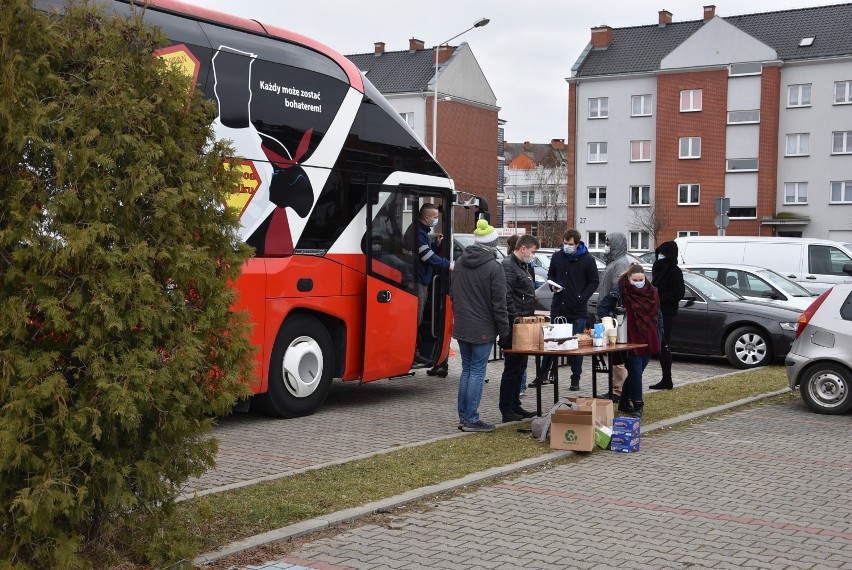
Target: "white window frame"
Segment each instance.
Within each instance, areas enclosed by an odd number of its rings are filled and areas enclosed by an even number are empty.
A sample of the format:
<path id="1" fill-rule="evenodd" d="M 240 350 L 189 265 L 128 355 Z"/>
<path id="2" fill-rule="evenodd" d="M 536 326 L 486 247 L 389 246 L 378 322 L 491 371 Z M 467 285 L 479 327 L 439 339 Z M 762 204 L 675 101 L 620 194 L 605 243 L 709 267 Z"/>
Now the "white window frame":
<path id="1" fill-rule="evenodd" d="M 606 207 L 607 203 L 606 197 L 607 191 L 607 186 L 589 186 L 587 189 L 587 206 L 591 208 L 597 208 Z"/>
<path id="2" fill-rule="evenodd" d="M 740 158 L 726 159 L 726 173 L 756 172 L 758 170 L 759 164 L 758 158 L 746 157 L 748 158 Z M 754 168 L 732 168 L 730 164 L 734 161 L 754 161 Z"/>
<path id="3" fill-rule="evenodd" d="M 650 236 L 649 232 L 639 231 L 630 231 L 628 237 L 628 243 L 629 251 L 648 251 L 650 248 Z M 638 243 L 634 245 L 634 237 L 636 238 Z"/>
<path id="4" fill-rule="evenodd" d="M 809 133 L 791 133 L 786 135 L 785 146 L 785 156 L 789 157 L 804 156 L 810 156 L 809 143 Z M 791 152 L 791 142 L 794 142 L 794 152 Z"/>
<path id="5" fill-rule="evenodd" d="M 596 98 L 588 98 L 588 119 L 604 119 L 608 118 L 608 97 L 600 97 Z"/>
<path id="6" fill-rule="evenodd" d="M 794 108 L 811 107 L 811 88 L 812 84 L 807 83 L 805 84 L 794 84 L 788 85 L 787 94 L 787 108 Z M 807 96 L 807 102 L 803 102 L 805 93 Z M 793 102 L 793 96 L 795 92 L 795 102 Z"/>
<path id="7" fill-rule="evenodd" d="M 786 182 L 784 185 L 784 205 L 806 205 L 808 202 L 808 182 Z M 792 194 L 792 201 L 787 197 Z"/>
<path id="8" fill-rule="evenodd" d="M 399 114 L 405 123 L 406 122 L 413 130 L 414 126 L 414 112 L 401 112 Z"/>
<path id="9" fill-rule="evenodd" d="M 847 80 L 845 81 L 838 81 L 834 83 L 834 102 L 833 100 L 834 105 L 847 105 L 852 104 L 852 80 Z M 842 92 L 842 98 L 837 96 Z"/>
<path id="10" fill-rule="evenodd" d="M 749 62 L 747 63 L 732 63 L 728 65 L 729 77 L 749 76 L 762 75 L 762 64 L 758 62 Z M 755 65 L 758 68 L 755 70 Z"/>
<path id="11" fill-rule="evenodd" d="M 407 196 L 406 195 L 403 199 L 403 212 L 411 212 L 412 210 L 412 205 L 411 198 Z"/>
<path id="12" fill-rule="evenodd" d="M 652 116 L 653 111 L 652 106 L 653 101 L 652 94 L 644 94 L 640 95 L 635 95 L 631 96 L 631 117 L 645 117 Z M 636 103 L 638 102 L 640 112 L 636 113 Z"/>
<path id="13" fill-rule="evenodd" d="M 590 230 L 587 233 L 588 237 L 587 240 L 586 245 L 589 250 L 602 250 L 605 244 L 606 236 L 606 231 Z"/>
<path id="14" fill-rule="evenodd" d="M 753 208 L 749 207 L 731 207 L 728 213 L 729 219 L 756 219 L 756 207 Z M 754 212 L 747 215 L 739 215 L 737 212 L 741 210 L 754 210 Z"/>
<path id="15" fill-rule="evenodd" d="M 679 159 L 686 160 L 701 158 L 701 137 L 679 137 Z M 684 143 L 686 143 L 686 152 L 684 152 Z"/>
<path id="16" fill-rule="evenodd" d="M 587 163 L 604 163 L 608 162 L 607 142 L 588 142 L 588 150 Z M 593 145 L 596 150 L 593 154 Z"/>
<path id="17" fill-rule="evenodd" d="M 651 140 L 634 140 L 630 142 L 630 162 L 651 162 Z M 634 160 L 634 144 L 638 149 L 640 158 Z"/>
<path id="18" fill-rule="evenodd" d="M 832 155 L 847 154 L 852 154 L 852 130 L 848 131 L 836 131 L 832 132 Z M 838 134 L 841 145 L 837 147 L 838 138 Z"/>
<path id="19" fill-rule="evenodd" d="M 650 207 L 650 185 L 631 185 L 629 189 L 629 207 Z M 639 198 L 638 202 L 634 201 L 634 188 Z"/>
<path id="20" fill-rule="evenodd" d="M 677 231 L 677 238 L 684 237 L 690 237 L 699 236 L 700 232 L 696 230 L 681 230 Z"/>
<path id="21" fill-rule="evenodd" d="M 756 124 L 760 123 L 760 109 L 754 109 L 752 110 L 742 110 L 728 111 L 727 116 L 727 125 L 750 124 Z M 740 119 L 740 117 L 748 117 L 750 118 Z M 756 112 L 756 118 L 753 118 L 755 114 Z M 747 113 L 753 115 L 746 115 Z"/>
<path id="22" fill-rule="evenodd" d="M 696 183 L 680 183 L 678 186 L 678 206 L 696 206 L 700 205 L 700 184 Z M 689 194 L 686 201 L 681 201 L 681 190 L 686 189 Z M 696 193 L 696 197 L 692 195 L 693 189 Z"/>
<path id="23" fill-rule="evenodd" d="M 703 104 L 703 89 L 693 89 L 691 90 L 681 90 L 679 99 L 680 105 L 680 112 L 698 112 L 702 110 Z M 685 95 L 687 97 L 686 106 L 684 99 Z M 696 103 L 696 93 L 698 100 Z"/>
<path id="24" fill-rule="evenodd" d="M 830 204 L 852 204 L 852 180 L 847 180 L 843 181 L 832 181 L 830 188 Z M 837 199 L 835 199 L 835 189 L 837 192 Z"/>
<path id="25" fill-rule="evenodd" d="M 535 190 L 521 190 L 519 193 L 519 205 L 524 206 L 530 206 L 535 205 Z"/>

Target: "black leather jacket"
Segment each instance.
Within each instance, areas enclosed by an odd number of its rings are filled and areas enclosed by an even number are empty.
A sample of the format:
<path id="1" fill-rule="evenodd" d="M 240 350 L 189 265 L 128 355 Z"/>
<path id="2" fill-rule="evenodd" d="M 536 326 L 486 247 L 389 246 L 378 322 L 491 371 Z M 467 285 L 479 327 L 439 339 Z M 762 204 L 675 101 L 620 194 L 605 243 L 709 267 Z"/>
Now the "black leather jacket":
<path id="1" fill-rule="evenodd" d="M 502 263 L 507 285 L 507 310 L 511 324 L 516 316 L 528 316 L 534 314 L 535 302 L 534 272 L 530 265 L 520 260 L 512 253 L 503 259 Z"/>

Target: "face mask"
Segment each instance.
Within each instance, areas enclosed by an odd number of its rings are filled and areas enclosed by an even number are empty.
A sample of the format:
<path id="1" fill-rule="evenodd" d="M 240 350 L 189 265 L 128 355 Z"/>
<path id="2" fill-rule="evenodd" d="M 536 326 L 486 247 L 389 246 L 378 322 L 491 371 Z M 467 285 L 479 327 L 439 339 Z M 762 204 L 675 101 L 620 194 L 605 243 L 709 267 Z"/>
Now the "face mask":
<path id="1" fill-rule="evenodd" d="M 643 280 L 641 281 L 631 281 L 632 284 L 636 287 L 641 289 L 642 288 L 645 286 L 646 282 L 647 281 Z"/>
<path id="2" fill-rule="evenodd" d="M 665 259 L 665 255 L 663 254 L 659 254 L 658 257 L 658 259 L 663 260 L 661 259 Z"/>
<path id="3" fill-rule="evenodd" d="M 431 224 L 431 227 L 433 227 L 433 228 L 437 226 L 439 222 L 439 218 L 434 218 Z"/>
<path id="4" fill-rule="evenodd" d="M 610 245 L 609 247 L 608 245 L 604 247 L 604 254 L 608 254 L 610 251 Z"/>
<path id="5" fill-rule="evenodd" d="M 563 244 L 563 251 L 568 254 L 572 254 L 576 251 L 576 247 L 575 245 L 571 245 Z"/>

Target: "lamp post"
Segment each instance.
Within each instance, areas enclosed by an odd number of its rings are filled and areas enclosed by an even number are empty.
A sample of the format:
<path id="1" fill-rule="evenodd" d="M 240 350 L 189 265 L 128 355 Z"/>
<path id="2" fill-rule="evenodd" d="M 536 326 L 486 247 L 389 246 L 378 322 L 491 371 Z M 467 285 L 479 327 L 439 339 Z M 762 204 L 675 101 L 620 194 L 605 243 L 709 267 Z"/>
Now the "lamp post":
<path id="1" fill-rule="evenodd" d="M 518 209 L 517 196 L 515 191 L 508 191 L 506 192 L 510 197 L 508 200 L 510 206 L 514 205 L 514 232 L 517 236 L 518 232 Z M 504 205 L 506 204 L 507 200 L 504 201 Z"/>
<path id="2" fill-rule="evenodd" d="M 450 44 L 449 42 L 475 28 L 483 27 L 491 21 L 486 18 L 482 18 L 477 21 L 471 27 L 443 42 L 437 45 L 435 51 L 435 68 L 434 85 L 433 108 L 433 136 L 432 147 L 433 157 L 437 159 L 437 123 L 438 101 L 438 79 L 439 57 L 441 46 Z"/>

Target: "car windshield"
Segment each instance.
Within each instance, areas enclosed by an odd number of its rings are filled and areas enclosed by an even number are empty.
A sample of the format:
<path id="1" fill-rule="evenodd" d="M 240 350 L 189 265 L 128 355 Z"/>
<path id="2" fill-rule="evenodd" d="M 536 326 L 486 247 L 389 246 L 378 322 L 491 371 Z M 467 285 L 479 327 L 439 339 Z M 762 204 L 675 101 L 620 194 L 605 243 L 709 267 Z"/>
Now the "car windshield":
<path id="1" fill-rule="evenodd" d="M 811 292 L 794 282 L 787 279 L 775 272 L 770 270 L 764 269 L 754 272 L 760 277 L 779 289 L 786 294 L 795 297 L 810 297 L 814 295 Z"/>
<path id="2" fill-rule="evenodd" d="M 555 250 L 551 250 L 541 250 L 537 251 L 536 256 L 539 262 L 539 265 L 546 270 L 549 269 L 551 258 Z"/>
<path id="3" fill-rule="evenodd" d="M 741 300 L 744 298 L 711 279 L 703 275 L 684 271 L 684 279 L 687 284 L 704 296 L 712 300 L 721 302 Z"/>

